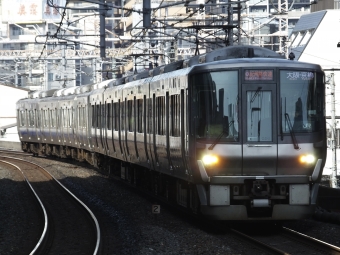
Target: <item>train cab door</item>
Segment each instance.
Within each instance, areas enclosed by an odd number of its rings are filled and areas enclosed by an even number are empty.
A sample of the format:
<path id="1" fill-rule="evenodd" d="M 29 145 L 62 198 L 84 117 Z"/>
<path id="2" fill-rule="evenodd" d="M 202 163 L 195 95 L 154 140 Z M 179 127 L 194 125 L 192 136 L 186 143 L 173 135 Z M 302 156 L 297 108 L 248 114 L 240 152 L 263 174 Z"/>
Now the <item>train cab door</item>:
<path id="1" fill-rule="evenodd" d="M 251 83 L 242 85 L 242 119 L 243 123 L 242 127 L 243 131 L 243 151 L 242 174 L 245 175 L 257 176 L 276 175 L 277 171 L 277 141 L 277 108 L 276 104 L 277 100 L 277 85 L 274 83 L 262 82 L 260 81 L 256 82 L 252 81 Z"/>

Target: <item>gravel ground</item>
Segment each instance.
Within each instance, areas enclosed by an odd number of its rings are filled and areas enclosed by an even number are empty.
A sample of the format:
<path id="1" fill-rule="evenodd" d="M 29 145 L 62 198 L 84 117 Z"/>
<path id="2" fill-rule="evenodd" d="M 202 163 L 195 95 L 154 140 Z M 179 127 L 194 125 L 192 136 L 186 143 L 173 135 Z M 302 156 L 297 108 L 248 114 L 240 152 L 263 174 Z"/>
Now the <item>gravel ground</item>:
<path id="1" fill-rule="evenodd" d="M 41 209 L 38 203 L 32 205 L 32 197 L 35 200 L 34 196 L 28 191 L 28 186 L 19 171 L 10 171 L 7 166 L 0 165 L 0 255 L 7 255 L 13 254 L 18 255 L 28 255 L 23 252 L 26 251 L 32 251 L 39 240 L 44 226 L 43 222 L 39 223 L 42 216 Z"/>
<path id="2" fill-rule="evenodd" d="M 103 242 L 101 253 L 109 255 L 118 254 L 138 254 L 142 255 L 155 254 L 186 254 L 190 255 L 205 254 L 258 254 L 250 247 L 226 233 L 218 233 L 200 224 L 195 220 L 162 207 L 159 215 L 152 214 L 151 208 L 154 201 L 146 198 L 130 188 L 99 173 L 84 166 L 55 161 L 43 158 L 32 158 L 32 160 L 45 167 L 70 190 L 76 194 L 83 202 L 87 204 L 98 218 L 103 230 Z M 283 225 L 335 245 L 339 246 L 340 225 L 307 219 L 296 222 L 288 222 Z M 0 184 L 1 190 L 5 190 L 7 185 L 14 185 L 6 180 L 7 176 L 1 176 L 2 172 L 0 170 Z M 7 243 L 8 246 L 2 246 L 1 249 L 6 249 L 12 245 Z M 0 249 L 0 254 L 15 254 L 13 253 L 4 253 Z M 5 211 L 11 210 L 9 204 Z M 11 194 L 5 192 L 5 196 L 10 196 Z M 6 221 L 3 214 L 1 220 Z M 6 208 L 0 208 L 0 212 Z M 7 228 L 12 227 L 7 224 Z"/>

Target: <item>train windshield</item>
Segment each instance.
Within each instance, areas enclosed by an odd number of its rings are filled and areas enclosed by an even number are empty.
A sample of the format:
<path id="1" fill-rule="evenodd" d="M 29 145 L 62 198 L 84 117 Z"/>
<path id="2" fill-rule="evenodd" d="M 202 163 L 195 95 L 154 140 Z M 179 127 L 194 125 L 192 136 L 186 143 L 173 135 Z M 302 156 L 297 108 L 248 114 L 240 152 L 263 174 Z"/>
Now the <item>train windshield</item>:
<path id="1" fill-rule="evenodd" d="M 313 132 L 319 130 L 321 126 L 323 114 L 323 94 L 322 89 L 323 77 L 321 74 L 313 72 L 292 70 L 281 70 L 280 75 L 281 114 L 281 129 L 283 133 L 288 133 L 292 130 L 297 133 L 302 132 Z"/>
<path id="2" fill-rule="evenodd" d="M 223 141 L 239 141 L 238 107 L 239 103 L 238 86 L 238 71 L 218 71 L 220 72 L 201 73 L 193 75 L 193 94 L 194 110 L 196 134 L 198 138 L 217 138 Z"/>

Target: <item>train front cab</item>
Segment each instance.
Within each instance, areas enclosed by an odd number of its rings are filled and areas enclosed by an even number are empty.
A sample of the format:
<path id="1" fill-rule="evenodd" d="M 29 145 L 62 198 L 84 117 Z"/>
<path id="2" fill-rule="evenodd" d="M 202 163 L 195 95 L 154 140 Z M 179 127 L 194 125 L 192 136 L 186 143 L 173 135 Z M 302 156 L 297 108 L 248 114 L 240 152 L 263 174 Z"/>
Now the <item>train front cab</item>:
<path id="1" fill-rule="evenodd" d="M 253 219 L 270 220 L 288 220 L 304 218 L 312 214 L 315 208 L 318 188 L 326 155 L 323 72 L 314 65 L 305 66 L 292 62 L 284 68 L 285 61 L 272 62 L 254 65 L 244 68 L 219 69 L 217 65 L 208 72 L 199 69 L 191 77 L 191 96 L 192 100 L 191 111 L 191 145 L 195 148 L 194 155 L 198 178 L 202 182 L 196 186 L 201 202 L 201 212 L 212 219 L 226 220 L 249 220 Z"/>

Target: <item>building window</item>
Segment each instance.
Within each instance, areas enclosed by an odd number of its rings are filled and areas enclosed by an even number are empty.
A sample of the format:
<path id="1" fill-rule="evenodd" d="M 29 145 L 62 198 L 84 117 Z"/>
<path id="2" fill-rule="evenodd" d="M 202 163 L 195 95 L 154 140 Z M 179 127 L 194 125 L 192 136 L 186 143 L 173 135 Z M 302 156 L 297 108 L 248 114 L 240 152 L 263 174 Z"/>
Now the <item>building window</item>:
<path id="1" fill-rule="evenodd" d="M 10 50 L 11 46 L 11 44 L 5 43 L 3 45 L 3 49 L 6 50 Z"/>
<path id="2" fill-rule="evenodd" d="M 27 46 L 27 44 L 25 43 L 20 43 L 20 50 L 26 50 Z"/>
<path id="3" fill-rule="evenodd" d="M 12 29 L 12 35 L 15 36 L 23 34 L 22 33 L 22 29 L 16 26 L 13 26 Z"/>

